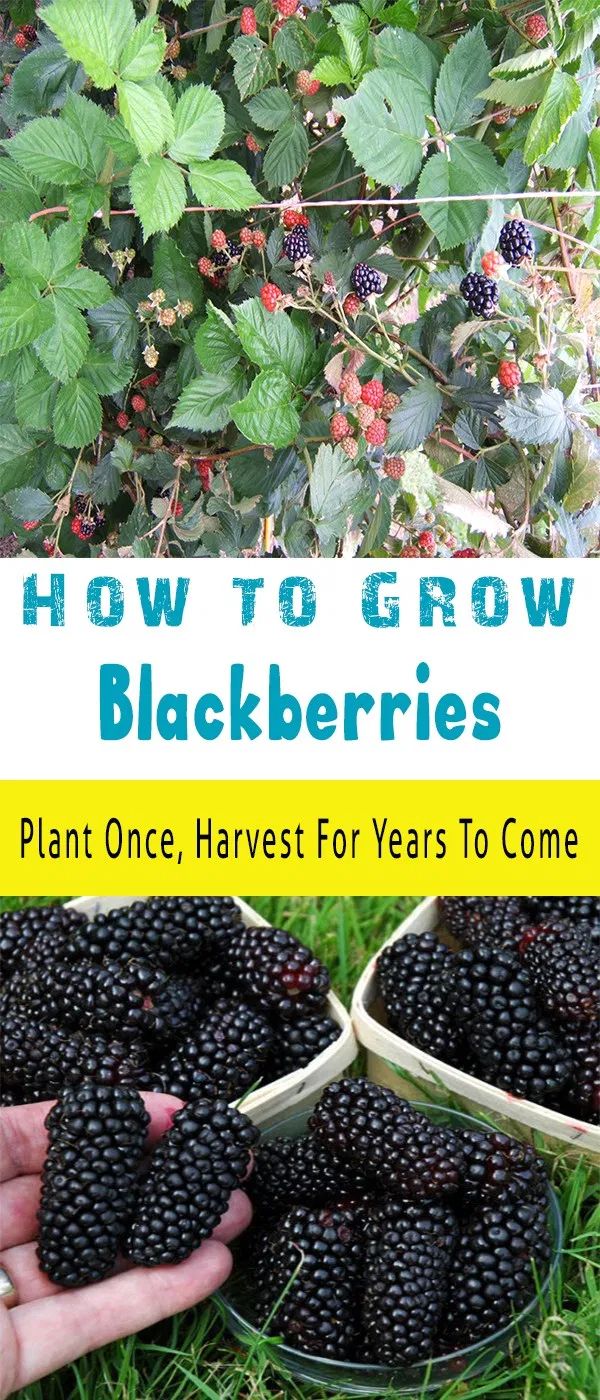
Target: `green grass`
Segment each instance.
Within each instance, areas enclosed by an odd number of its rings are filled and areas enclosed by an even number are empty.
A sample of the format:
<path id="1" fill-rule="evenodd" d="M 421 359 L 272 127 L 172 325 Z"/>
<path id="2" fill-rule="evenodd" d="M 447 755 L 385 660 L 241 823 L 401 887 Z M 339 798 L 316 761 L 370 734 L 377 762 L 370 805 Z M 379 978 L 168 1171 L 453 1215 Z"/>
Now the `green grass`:
<path id="1" fill-rule="evenodd" d="M 323 1400 L 332 1392 L 294 1382 L 275 1362 L 269 1342 L 259 1345 L 251 1357 L 232 1340 L 216 1305 L 210 1302 L 152 1330 L 99 1351 L 20 1393 L 20 1400 L 163 1400 Z M 598 1390 L 597 1364 L 600 1327 L 600 1291 L 593 1261 L 600 1237 L 600 1211 L 597 1176 L 581 1158 L 559 1154 L 545 1155 L 561 1204 L 565 1226 L 565 1248 L 560 1273 L 536 1330 L 517 1339 L 510 1356 L 482 1377 L 467 1382 L 458 1380 L 437 1393 L 441 1400 L 475 1400 L 483 1396 L 499 1400 L 593 1400 Z M 249 900 L 270 922 L 283 924 L 316 948 L 330 967 L 335 988 L 348 1006 L 358 972 L 415 901 L 372 897 L 360 899 L 254 898 Z M 406 1392 L 394 1390 L 395 1400 L 405 1400 Z M 23 901 L 3 900 L 1 908 Z"/>

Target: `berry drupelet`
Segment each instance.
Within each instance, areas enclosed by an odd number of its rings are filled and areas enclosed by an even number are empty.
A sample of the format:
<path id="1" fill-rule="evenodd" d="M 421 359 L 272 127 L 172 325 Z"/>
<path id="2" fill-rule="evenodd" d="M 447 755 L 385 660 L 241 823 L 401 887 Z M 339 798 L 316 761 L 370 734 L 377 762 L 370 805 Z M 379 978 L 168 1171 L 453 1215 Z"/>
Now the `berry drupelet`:
<path id="1" fill-rule="evenodd" d="M 135 1179 L 144 1148 L 149 1118 L 140 1095 L 135 1090 L 91 1084 L 65 1091 L 48 1116 L 49 1149 L 43 1171 L 39 1223 L 38 1255 L 40 1267 L 53 1282 L 65 1287 L 76 1287 L 103 1278 L 113 1266 L 135 1205 Z"/>
<path id="2" fill-rule="evenodd" d="M 577 926 L 557 919 L 526 929 L 520 945 L 523 962 L 530 975 L 543 1008 L 562 1021 L 596 1020 L 600 1012 L 600 970 L 597 945 L 587 924 Z"/>
<path id="3" fill-rule="evenodd" d="M 187 1100 L 193 1096 L 194 1077 L 200 1072 L 215 1083 L 223 1097 L 230 1099 L 237 1097 L 253 1084 L 265 1077 L 265 1068 L 273 1040 L 273 1034 L 266 1018 L 256 1009 L 243 1004 L 219 1000 L 209 1012 L 203 1016 L 193 1036 L 180 1043 L 161 1067 L 159 1071 L 165 1082 L 181 1085 L 181 1096 Z"/>
<path id="4" fill-rule="evenodd" d="M 435 1343 L 446 1300 L 451 1253 L 458 1233 L 457 1223 L 452 1211 L 446 1207 L 432 1202 L 413 1204 L 391 1201 L 372 1211 L 366 1235 L 362 1319 L 367 1355 L 382 1365 L 411 1364 L 435 1355 Z"/>
<path id="5" fill-rule="evenodd" d="M 353 268 L 350 281 L 353 289 L 361 302 L 365 302 L 372 295 L 379 295 L 383 289 L 383 282 L 379 272 L 365 263 L 359 262 Z"/>
<path id="6" fill-rule="evenodd" d="M 499 300 L 499 292 L 497 283 L 492 279 L 477 273 L 468 273 L 460 284 L 460 291 L 470 310 L 476 315 L 485 319 L 493 317 L 497 309 Z"/>
<path id="7" fill-rule="evenodd" d="M 220 939 L 219 948 L 224 974 L 241 993 L 257 1000 L 261 1006 L 285 1018 L 320 1009 L 329 991 L 330 981 L 327 969 L 312 952 L 287 931 L 269 927 L 243 927 Z"/>
<path id="8" fill-rule="evenodd" d="M 133 1221 L 123 1251 L 132 1262 L 146 1267 L 184 1260 L 210 1235 L 226 1211 L 231 1192 L 243 1179 L 250 1163 L 251 1152 L 259 1133 L 249 1119 L 222 1100 L 208 1097 L 190 1103 L 174 1115 L 172 1126 L 161 1140 L 153 1155 L 148 1173 L 140 1187 Z"/>
<path id="9" fill-rule="evenodd" d="M 414 1043 L 419 1049 L 455 1064 L 461 1064 L 463 1047 L 461 1033 L 454 1014 L 448 1010 L 443 979 L 452 975 L 454 960 L 451 950 L 440 941 L 435 933 L 427 932 L 420 934 L 409 934 L 384 948 L 378 959 L 377 968 L 378 981 L 390 1028 Z"/>
<path id="10" fill-rule="evenodd" d="M 301 1351 L 333 1359 L 343 1359 L 351 1354 L 357 1331 L 357 1298 L 356 1283 L 362 1260 L 359 1223 L 351 1210 L 325 1208 L 317 1211 L 299 1205 L 289 1211 L 266 1241 L 258 1272 L 262 1295 L 259 1301 L 260 1320 L 264 1324 L 279 1300 L 272 1326 L 288 1344 Z"/>
<path id="11" fill-rule="evenodd" d="M 526 225 L 521 220 L 513 219 L 503 225 L 498 240 L 498 247 L 506 263 L 515 266 L 534 256 L 534 244 Z"/>

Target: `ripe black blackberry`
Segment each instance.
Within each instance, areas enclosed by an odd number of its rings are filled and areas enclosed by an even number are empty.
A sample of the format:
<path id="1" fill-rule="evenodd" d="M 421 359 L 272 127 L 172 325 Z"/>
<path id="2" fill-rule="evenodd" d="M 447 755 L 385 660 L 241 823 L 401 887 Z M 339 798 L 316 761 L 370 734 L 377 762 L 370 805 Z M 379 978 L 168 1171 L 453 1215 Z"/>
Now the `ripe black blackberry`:
<path id="1" fill-rule="evenodd" d="M 227 935 L 218 942 L 223 974 L 242 994 L 257 1000 L 262 1009 L 268 1009 L 285 1018 L 306 1013 L 321 1008 L 329 990 L 330 982 L 328 970 L 312 952 L 286 931 L 268 927 L 242 927 L 231 936 Z"/>
<path id="2" fill-rule="evenodd" d="M 16 1013 L 3 1015 L 0 1031 L 1 1060 L 3 1076 L 10 1085 L 23 1093 L 27 1100 L 53 1097 L 64 1087 L 90 1081 L 103 1085 L 123 1084 L 144 1087 L 147 1075 L 147 1049 L 139 1044 L 125 1044 L 96 1035 L 87 1037 L 79 1033 L 46 1023 L 39 1018 Z"/>
<path id="3" fill-rule="evenodd" d="M 172 1126 L 160 1141 L 152 1157 L 148 1174 L 141 1183 L 133 1221 L 124 1246 L 126 1256 L 135 1263 L 150 1266 L 179 1261 L 189 1256 L 212 1232 L 226 1211 L 231 1192 L 243 1179 L 249 1166 L 251 1151 L 258 1137 L 258 1131 L 249 1119 L 221 1099 L 207 1097 L 190 1103 L 174 1115 Z"/>
<path id="4" fill-rule="evenodd" d="M 463 1163 L 462 1150 L 455 1134 L 434 1124 L 389 1090 L 364 1079 L 336 1081 L 326 1089 L 309 1122 L 309 1129 L 316 1142 L 347 1166 L 354 1167 L 366 1181 L 377 1185 L 388 1194 L 416 1198 L 456 1192 L 460 1184 Z"/>
<path id="5" fill-rule="evenodd" d="M 435 1355 L 435 1342 L 447 1297 L 447 1281 L 451 1255 L 459 1232 L 456 1217 L 446 1206 L 429 1201 L 410 1204 L 392 1200 L 371 1212 L 366 1241 L 362 1314 L 365 1344 L 369 1359 L 379 1364 L 394 1365 L 399 1363 L 412 1364 Z"/>
<path id="6" fill-rule="evenodd" d="M 242 245 L 228 238 L 227 243 L 227 252 L 231 260 L 236 260 L 241 257 L 243 250 Z"/>
<path id="7" fill-rule="evenodd" d="M 88 955 L 91 959 L 138 959 L 166 970 L 196 970 L 209 955 L 217 936 L 236 930 L 241 926 L 241 916 L 237 905 L 230 898 L 200 897 L 155 897 L 145 901 L 138 901 L 129 906 L 116 908 L 105 914 L 98 915 L 91 925 Z"/>
<path id="8" fill-rule="evenodd" d="M 317 1014 L 298 1017 L 287 1022 L 275 1022 L 271 1064 L 274 1077 L 285 1075 L 299 1068 L 304 1068 L 334 1042 L 340 1035 L 340 1027 L 330 1016 Z"/>
<path id="9" fill-rule="evenodd" d="M 443 979 L 452 976 L 454 958 L 450 949 L 440 942 L 435 933 L 427 933 L 409 934 L 384 948 L 377 962 L 378 983 L 391 1029 L 409 1040 L 422 1050 L 454 1064 L 461 1064 L 464 1056 L 463 1040 L 454 1014 L 449 1013 Z"/>
<path id="10" fill-rule="evenodd" d="M 351 276 L 351 284 L 359 299 L 364 302 L 372 295 L 379 295 L 383 289 L 383 282 L 379 272 L 365 263 L 360 262 L 354 265 Z"/>
<path id="11" fill-rule="evenodd" d="M 480 273 L 468 273 L 460 284 L 460 291 L 470 310 L 476 315 L 488 319 L 494 316 L 498 305 L 499 297 L 499 291 L 497 282 Z"/>
<path id="12" fill-rule="evenodd" d="M 139 1094 L 131 1088 L 87 1085 L 65 1091 L 46 1119 L 50 1145 L 43 1171 L 39 1221 L 38 1256 L 40 1267 L 52 1281 L 64 1287 L 76 1287 L 103 1278 L 113 1266 L 134 1207 L 136 1174 L 143 1153 L 149 1117 Z"/>
<path id="13" fill-rule="evenodd" d="M 203 1016 L 194 1036 L 181 1041 L 159 1069 L 166 1083 L 177 1083 L 182 1097 L 189 1100 L 193 1095 L 194 1078 L 200 1071 L 215 1083 L 223 1097 L 232 1100 L 265 1076 L 265 1068 L 273 1040 L 273 1034 L 268 1021 L 255 1009 L 241 1003 L 233 1004 L 220 999 L 211 1010 Z"/>
<path id="14" fill-rule="evenodd" d="M 509 264 L 515 266 L 527 259 L 534 256 L 534 246 L 532 238 L 526 225 L 521 220 L 513 219 L 504 224 L 499 235 L 498 244 L 499 249 L 505 261 Z"/>
<path id="15" fill-rule="evenodd" d="M 566 1047 L 571 1055 L 574 1068 L 572 1077 L 565 1091 L 564 1102 L 561 1106 L 564 1112 L 575 1112 L 592 1124 L 600 1125 L 600 1022 L 578 1022 L 567 1023 L 563 1028 Z"/>
<path id="16" fill-rule="evenodd" d="M 65 935 L 65 940 L 69 932 L 87 923 L 85 917 L 80 913 L 61 905 L 47 905 L 8 911 L 0 913 L 0 969 L 4 982 L 10 977 L 13 970 L 19 963 L 32 940 L 41 932 L 52 932 L 56 935 Z"/>
<path id="17" fill-rule="evenodd" d="M 484 947 L 495 948 L 516 948 L 529 921 L 522 901 L 517 898 L 481 897 L 444 897 L 441 902 L 442 915 L 448 931 L 466 946 L 476 950 Z"/>
<path id="18" fill-rule="evenodd" d="M 309 1206 L 323 1206 L 337 1200 L 362 1184 L 354 1168 L 334 1159 L 328 1151 L 307 1137 L 291 1139 L 273 1137 L 262 1141 L 255 1155 L 255 1165 L 247 1187 L 258 1217 L 262 1220 L 277 1218 L 294 1204 Z"/>
<path id="19" fill-rule="evenodd" d="M 283 239 L 282 247 L 284 255 L 293 263 L 299 262 L 310 256 L 310 243 L 306 229 L 302 227 L 298 227 L 289 232 Z"/>
<path id="20" fill-rule="evenodd" d="M 460 1197 L 462 1205 L 468 1209 L 478 1209 L 482 1204 L 543 1200 L 547 1198 L 547 1177 L 543 1163 L 530 1146 L 500 1132 L 471 1129 L 460 1129 L 458 1134 L 464 1153 L 464 1170 Z"/>
<path id="21" fill-rule="evenodd" d="M 341 1361 L 352 1356 L 356 1345 L 358 1304 L 357 1282 L 363 1255 L 360 1228 L 352 1211 L 330 1209 L 312 1210 L 302 1205 L 289 1210 L 265 1242 L 255 1277 L 259 1286 L 258 1312 L 260 1324 L 264 1325 L 280 1299 L 270 1329 L 296 1350 Z"/>
<path id="22" fill-rule="evenodd" d="M 34 1016 L 43 1016 L 60 1024 L 87 1032 L 93 1032 L 127 1041 L 148 1038 L 168 1041 L 176 1039 L 190 1029 L 204 1008 L 204 1001 L 195 980 L 184 975 L 170 976 L 161 970 L 138 962 L 121 963 L 109 961 L 104 964 L 55 962 L 30 971 L 24 963 L 14 974 L 9 987 L 10 1007 Z"/>
<path id="23" fill-rule="evenodd" d="M 511 1201 L 502 1204 L 486 1206 L 466 1223 L 450 1266 L 448 1304 L 445 1314 L 444 1339 L 452 1348 L 470 1344 L 502 1327 L 535 1296 L 534 1270 L 543 1278 L 551 1253 L 546 1201 L 515 1203 Z"/>
<path id="24" fill-rule="evenodd" d="M 596 1020 L 600 1012 L 600 966 L 597 947 L 588 924 L 572 925 L 567 921 L 553 920 L 527 929 L 520 945 L 523 961 L 544 1009 L 563 1021 Z"/>
<path id="25" fill-rule="evenodd" d="M 596 937 L 600 937 L 600 899 L 592 897 L 545 897 L 529 897 L 524 902 L 529 924 L 542 924 L 555 919 L 566 920 L 581 930 L 585 924 L 590 926 Z"/>
<path id="26" fill-rule="evenodd" d="M 572 1072 L 571 1058 L 550 1022 L 539 1010 L 529 975 L 517 956 L 509 950 L 481 948 L 477 953 L 466 949 L 458 955 L 456 973 L 450 995 L 451 1004 L 461 1018 L 471 1047 L 479 1062 L 483 1077 L 499 1087 L 542 1103 L 551 1100 L 566 1084 Z"/>

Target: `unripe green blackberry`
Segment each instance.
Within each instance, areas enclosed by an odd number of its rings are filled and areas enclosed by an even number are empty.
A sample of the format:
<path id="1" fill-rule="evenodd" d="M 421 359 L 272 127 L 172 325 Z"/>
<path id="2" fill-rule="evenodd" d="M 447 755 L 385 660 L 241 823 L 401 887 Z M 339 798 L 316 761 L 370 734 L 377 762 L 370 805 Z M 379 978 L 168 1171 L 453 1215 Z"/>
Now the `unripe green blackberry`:
<path id="1" fill-rule="evenodd" d="M 140 1095 L 131 1088 L 86 1085 L 66 1090 L 48 1115 L 49 1149 L 42 1175 L 42 1189 L 39 1216 L 38 1256 L 41 1270 L 54 1282 L 64 1287 L 76 1287 L 103 1278 L 113 1267 L 134 1207 L 136 1174 L 142 1158 L 149 1118 Z"/>
<path id="2" fill-rule="evenodd" d="M 221 1099 L 203 1098 L 190 1103 L 174 1115 L 172 1126 L 161 1139 L 152 1157 L 148 1173 L 140 1185 L 134 1218 L 124 1246 L 125 1257 L 142 1266 L 152 1266 L 184 1260 L 211 1234 L 225 1213 L 232 1190 L 244 1179 L 250 1162 L 251 1150 L 258 1137 L 258 1131 L 249 1119 Z"/>

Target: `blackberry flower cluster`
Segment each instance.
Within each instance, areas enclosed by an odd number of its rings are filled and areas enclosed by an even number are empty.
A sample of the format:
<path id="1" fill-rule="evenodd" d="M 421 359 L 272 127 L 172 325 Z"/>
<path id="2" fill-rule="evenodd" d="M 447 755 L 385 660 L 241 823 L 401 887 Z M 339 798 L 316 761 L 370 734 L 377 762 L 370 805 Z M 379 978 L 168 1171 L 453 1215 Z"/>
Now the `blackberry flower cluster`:
<path id="1" fill-rule="evenodd" d="M 254 1299 L 254 1320 L 297 1350 L 335 1360 L 357 1360 L 392 1366 L 422 1362 L 475 1341 L 502 1327 L 536 1295 L 535 1274 L 543 1278 L 552 1249 L 548 1225 L 548 1185 L 545 1169 L 531 1147 L 496 1131 L 440 1126 L 389 1090 L 364 1079 L 348 1079 L 328 1086 L 309 1120 L 307 1134 L 297 1139 L 266 1137 L 255 1151 L 255 1169 L 247 1185 L 254 1204 L 254 1223 L 243 1252 L 243 1294 Z"/>
<path id="2" fill-rule="evenodd" d="M 336 1040 L 340 1029 L 328 1012 L 329 973 L 317 957 L 286 930 L 246 927 L 232 898 L 199 897 L 157 897 L 113 909 L 90 920 L 73 909 L 52 905 L 0 914 L 0 953 L 4 985 L 0 994 L 2 1101 L 9 1104 L 54 1098 L 61 1089 L 87 1082 L 169 1092 L 187 1100 L 211 1089 L 232 1102 L 253 1087 L 304 1067 Z"/>
<path id="3" fill-rule="evenodd" d="M 407 935 L 382 950 L 377 967 L 379 991 L 389 1027 L 420 1049 L 512 1093 L 598 1124 L 600 1117 L 600 901 L 590 897 L 536 898 L 453 897 L 442 899 L 443 937 L 434 932 Z"/>

